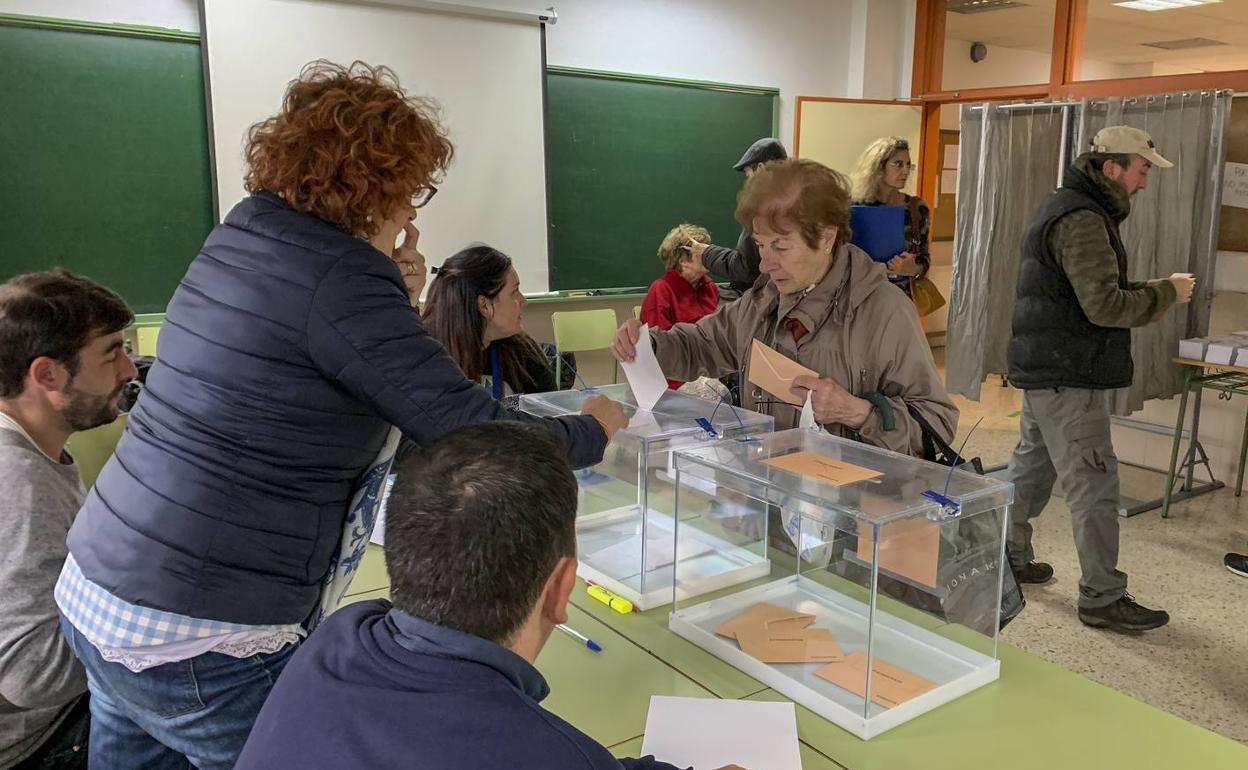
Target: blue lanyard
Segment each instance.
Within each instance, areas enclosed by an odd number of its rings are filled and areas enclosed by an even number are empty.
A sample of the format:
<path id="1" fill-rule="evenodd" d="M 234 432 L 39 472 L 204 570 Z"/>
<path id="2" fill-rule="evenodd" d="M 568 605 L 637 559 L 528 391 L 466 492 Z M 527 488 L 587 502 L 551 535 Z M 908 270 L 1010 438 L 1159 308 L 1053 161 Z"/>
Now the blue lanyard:
<path id="1" fill-rule="evenodd" d="M 495 344 L 491 343 L 490 348 L 490 356 L 493 398 L 500 401 L 502 397 L 502 382 L 500 374 L 500 365 L 499 361 L 498 350 Z"/>

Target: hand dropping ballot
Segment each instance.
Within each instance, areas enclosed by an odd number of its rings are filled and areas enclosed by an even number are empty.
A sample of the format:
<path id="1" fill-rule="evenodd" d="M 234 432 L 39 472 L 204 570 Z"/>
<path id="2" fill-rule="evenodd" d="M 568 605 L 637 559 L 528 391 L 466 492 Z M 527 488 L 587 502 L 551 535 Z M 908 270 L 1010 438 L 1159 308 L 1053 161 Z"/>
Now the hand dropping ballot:
<path id="1" fill-rule="evenodd" d="M 667 381 L 654 353 L 648 325 L 642 325 L 636 347 L 636 355 L 632 362 L 621 362 L 620 366 L 623 370 L 639 408 L 648 412 L 652 410 L 667 390 Z"/>

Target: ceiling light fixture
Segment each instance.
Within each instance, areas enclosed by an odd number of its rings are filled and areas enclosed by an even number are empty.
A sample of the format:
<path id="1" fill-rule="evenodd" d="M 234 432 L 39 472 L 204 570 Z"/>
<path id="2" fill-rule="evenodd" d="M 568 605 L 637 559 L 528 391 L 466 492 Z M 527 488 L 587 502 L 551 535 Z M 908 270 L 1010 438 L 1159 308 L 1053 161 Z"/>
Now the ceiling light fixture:
<path id="1" fill-rule="evenodd" d="M 1205 38 L 1196 37 L 1198 38 L 1191 38 L 1143 43 L 1140 45 L 1166 50 L 1183 50 L 1228 45 L 1224 42 Z"/>
<path id="2" fill-rule="evenodd" d="M 972 14 L 1025 6 L 1025 3 L 1014 0 L 948 0 L 946 7 L 947 12 L 962 14 Z"/>
<path id="3" fill-rule="evenodd" d="M 1157 11 L 1171 10 L 1217 3 L 1223 0 L 1128 0 L 1123 2 L 1117 2 L 1113 4 L 1121 7 L 1150 12 Z"/>

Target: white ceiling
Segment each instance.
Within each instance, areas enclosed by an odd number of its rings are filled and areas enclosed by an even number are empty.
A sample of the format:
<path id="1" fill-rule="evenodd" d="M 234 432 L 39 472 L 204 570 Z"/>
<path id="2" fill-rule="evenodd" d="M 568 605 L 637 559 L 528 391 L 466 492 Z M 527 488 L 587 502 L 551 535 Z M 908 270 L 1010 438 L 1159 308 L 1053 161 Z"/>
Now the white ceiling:
<path id="1" fill-rule="evenodd" d="M 1112 0 L 1088 0 L 1085 58 L 1115 64 L 1164 63 L 1166 71 L 1222 71 L 1248 68 L 1248 0 L 1228 0 L 1224 2 L 1165 11 L 1147 12 L 1115 6 Z M 1055 0 L 1023 0 L 1026 6 L 972 14 L 947 13 L 946 20 L 947 37 L 1039 52 L 1051 52 Z M 1198 37 L 1220 41 L 1228 45 L 1188 50 L 1170 51 L 1142 46 L 1146 43 Z"/>

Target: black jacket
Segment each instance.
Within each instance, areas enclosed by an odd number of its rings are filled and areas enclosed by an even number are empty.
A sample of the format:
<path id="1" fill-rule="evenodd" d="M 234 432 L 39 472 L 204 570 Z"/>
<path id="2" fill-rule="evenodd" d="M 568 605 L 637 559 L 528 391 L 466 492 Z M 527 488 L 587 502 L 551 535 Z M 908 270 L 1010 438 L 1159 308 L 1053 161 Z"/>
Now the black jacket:
<path id="1" fill-rule="evenodd" d="M 159 343 L 159 354 L 114 455 L 103 470 L 68 535 L 69 548 L 85 577 L 129 603 L 200 618 L 252 625 L 302 623 L 318 600 L 333 550 L 340 541 L 353 486 L 376 457 L 392 425 L 421 446 L 458 427 L 493 420 L 534 420 L 500 406 L 483 387 L 467 380 L 443 347 L 425 331 L 394 262 L 367 242 L 317 218 L 294 211 L 275 195 L 258 194 L 241 201 L 209 236 L 170 301 Z M 591 416 L 540 420 L 563 443 L 574 466 L 585 467 L 601 460 L 607 437 Z"/>

